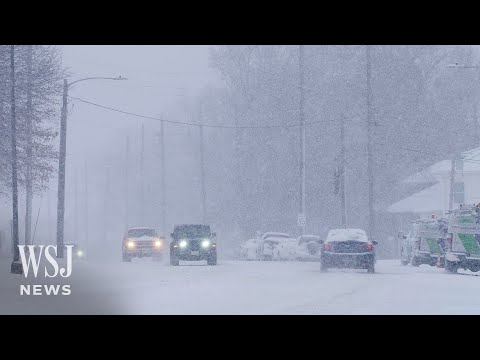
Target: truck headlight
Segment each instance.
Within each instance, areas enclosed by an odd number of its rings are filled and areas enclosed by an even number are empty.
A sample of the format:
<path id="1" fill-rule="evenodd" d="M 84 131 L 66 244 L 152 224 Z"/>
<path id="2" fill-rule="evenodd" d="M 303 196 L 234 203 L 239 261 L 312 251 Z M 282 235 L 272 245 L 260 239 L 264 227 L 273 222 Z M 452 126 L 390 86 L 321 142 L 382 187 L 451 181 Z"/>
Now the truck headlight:
<path id="1" fill-rule="evenodd" d="M 135 247 L 135 242 L 133 241 L 128 241 L 127 244 L 127 248 L 130 249 L 134 249 Z"/>
<path id="2" fill-rule="evenodd" d="M 181 240 L 179 243 L 179 247 L 181 248 L 185 248 L 189 245 L 188 244 L 186 240 Z"/>
<path id="3" fill-rule="evenodd" d="M 210 240 L 208 239 L 204 239 L 201 243 L 202 248 L 208 248 L 210 245 Z"/>
<path id="4" fill-rule="evenodd" d="M 158 249 L 162 248 L 162 246 L 163 244 L 161 240 L 155 240 L 154 243 L 154 247 Z"/>

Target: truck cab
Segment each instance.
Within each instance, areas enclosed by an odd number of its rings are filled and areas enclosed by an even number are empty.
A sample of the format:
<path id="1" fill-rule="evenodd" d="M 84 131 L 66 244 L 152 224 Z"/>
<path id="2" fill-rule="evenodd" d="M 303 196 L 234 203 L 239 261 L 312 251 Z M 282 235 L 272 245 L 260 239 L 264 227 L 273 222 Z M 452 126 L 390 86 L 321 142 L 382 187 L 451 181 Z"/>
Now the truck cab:
<path id="1" fill-rule="evenodd" d="M 150 257 L 156 261 L 160 261 L 165 248 L 165 239 L 158 235 L 157 231 L 153 228 L 147 227 L 137 227 L 128 229 L 123 238 L 122 245 L 123 262 L 131 262 L 132 258 Z"/>
<path id="2" fill-rule="evenodd" d="M 178 266 L 180 261 L 197 261 L 206 260 L 208 265 L 217 265 L 217 254 L 216 233 L 211 231 L 210 225 L 184 224 L 182 225 L 176 225 L 173 232 L 170 235 L 171 239 L 170 248 L 170 264 L 173 266 Z"/>

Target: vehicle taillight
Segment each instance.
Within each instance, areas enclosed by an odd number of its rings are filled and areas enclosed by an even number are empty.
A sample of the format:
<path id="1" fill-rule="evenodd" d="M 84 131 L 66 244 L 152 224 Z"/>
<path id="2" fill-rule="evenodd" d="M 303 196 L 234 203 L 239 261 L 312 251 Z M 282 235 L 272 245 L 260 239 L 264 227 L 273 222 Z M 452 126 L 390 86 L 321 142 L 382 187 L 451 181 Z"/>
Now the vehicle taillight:
<path id="1" fill-rule="evenodd" d="M 372 248 L 373 250 L 373 244 L 367 244 L 367 249 L 371 250 Z"/>
<path id="2" fill-rule="evenodd" d="M 323 247 L 325 250 L 329 250 L 330 248 L 330 244 L 329 243 L 325 243 L 324 242 Z"/>

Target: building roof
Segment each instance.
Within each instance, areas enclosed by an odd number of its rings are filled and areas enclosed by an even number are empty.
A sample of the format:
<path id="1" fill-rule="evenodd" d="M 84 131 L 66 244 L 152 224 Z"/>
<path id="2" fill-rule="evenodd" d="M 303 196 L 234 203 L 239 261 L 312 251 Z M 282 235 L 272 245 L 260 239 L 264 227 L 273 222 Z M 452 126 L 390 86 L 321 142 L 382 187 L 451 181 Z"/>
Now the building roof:
<path id="1" fill-rule="evenodd" d="M 441 175 L 439 174 L 449 173 L 451 170 L 451 159 L 447 159 L 438 162 L 421 171 L 414 174 L 408 177 L 401 182 L 404 183 L 428 183 L 436 180 L 435 175 Z M 463 158 L 464 162 L 463 172 L 480 172 L 480 147 L 461 153 L 461 157 Z"/>
<path id="2" fill-rule="evenodd" d="M 444 206 L 443 201 L 444 199 L 442 185 L 440 182 L 430 187 L 401 200 L 391 205 L 387 209 L 387 211 L 393 213 L 404 213 L 409 212 L 422 213 L 429 212 L 444 211 Z"/>
<path id="3" fill-rule="evenodd" d="M 414 183 L 418 184 L 437 183 L 427 188 L 399 201 L 389 206 L 386 210 L 391 213 L 420 213 L 445 211 L 447 204 L 445 204 L 445 191 L 449 192 L 450 183 L 444 184 L 440 183 L 441 175 L 451 172 L 451 160 L 446 159 L 436 163 L 423 170 L 412 175 L 403 180 L 402 183 Z M 463 168 L 463 172 L 472 172 L 480 173 L 480 147 L 461 153 L 461 157 L 464 161 Z M 444 185 L 448 189 L 443 189 Z"/>

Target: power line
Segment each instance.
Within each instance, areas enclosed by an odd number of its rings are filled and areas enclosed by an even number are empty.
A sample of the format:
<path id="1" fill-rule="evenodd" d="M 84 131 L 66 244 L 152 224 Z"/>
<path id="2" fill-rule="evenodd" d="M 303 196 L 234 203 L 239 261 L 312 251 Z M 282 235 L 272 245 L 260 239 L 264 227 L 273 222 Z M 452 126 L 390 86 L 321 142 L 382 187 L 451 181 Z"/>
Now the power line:
<path id="1" fill-rule="evenodd" d="M 72 99 L 107 110 L 116 112 L 136 117 L 180 125 L 213 128 L 238 129 L 257 129 L 280 128 L 289 128 L 302 126 L 299 124 L 274 125 L 244 126 L 225 125 L 205 124 L 194 123 L 171 120 L 139 114 L 110 107 L 89 101 L 76 97 L 70 96 Z M 446 156 L 444 154 L 427 152 L 423 150 L 403 147 L 396 147 L 396 149 L 419 153 L 425 155 L 440 157 Z M 316 122 L 305 122 L 304 125 L 313 125 L 324 124 L 326 121 L 320 121 Z M 373 145 L 387 146 L 391 146 L 391 144 L 380 143 L 376 143 Z M 474 160 L 464 159 L 464 162 L 478 163 Z M 359 114 L 348 118 L 358 118 Z M 333 119 L 330 121 L 337 121 L 337 119 Z"/>
<path id="2" fill-rule="evenodd" d="M 204 124 L 185 122 L 172 120 L 144 115 L 139 114 L 110 107 L 99 104 L 75 97 L 71 96 L 69 97 L 73 99 L 93 106 L 95 106 L 104 109 L 136 117 L 158 121 L 180 125 L 194 126 L 199 127 L 215 128 L 236 129 L 258 129 L 281 128 L 289 128 L 303 126 L 298 123 L 282 125 L 276 125 L 242 126 L 226 125 Z M 305 122 L 304 125 L 313 125 L 324 124 L 324 121 L 320 121 L 316 122 Z M 356 118 L 359 116 L 355 116 L 351 118 Z"/>

